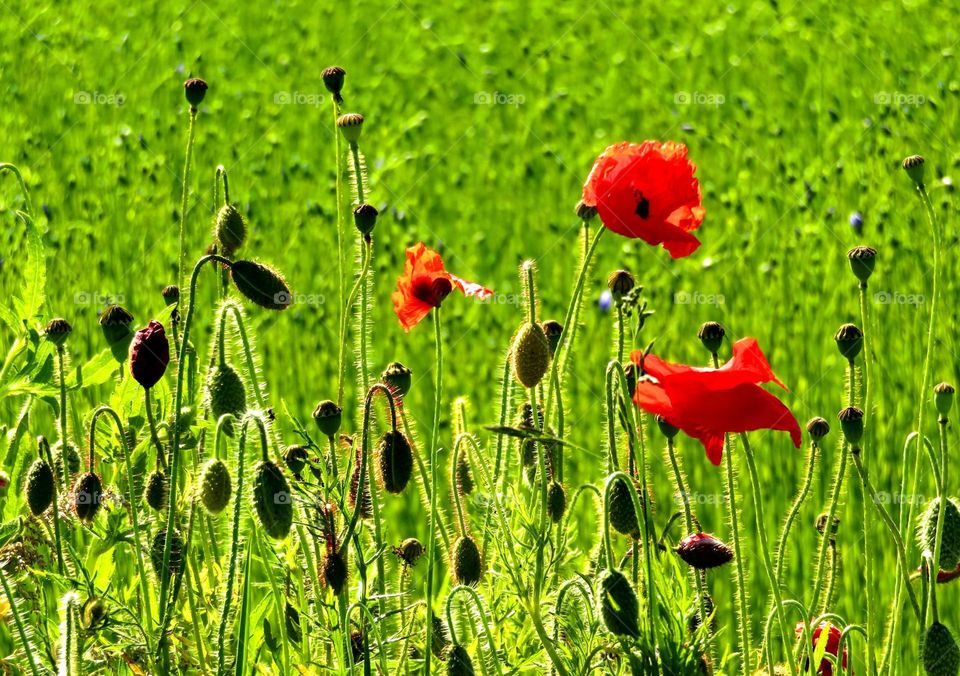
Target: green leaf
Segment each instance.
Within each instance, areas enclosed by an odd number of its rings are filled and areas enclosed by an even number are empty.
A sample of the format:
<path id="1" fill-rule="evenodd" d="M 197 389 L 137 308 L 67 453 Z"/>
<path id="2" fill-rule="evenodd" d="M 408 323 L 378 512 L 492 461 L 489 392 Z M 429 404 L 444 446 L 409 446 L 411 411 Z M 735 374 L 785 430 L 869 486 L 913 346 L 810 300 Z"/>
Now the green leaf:
<path id="1" fill-rule="evenodd" d="M 104 349 L 68 376 L 67 381 L 68 388 L 72 390 L 101 385 L 111 380 L 117 374 L 118 366 L 112 354 L 110 349 Z"/>
<path id="2" fill-rule="evenodd" d="M 18 305 L 18 313 L 21 320 L 29 322 L 39 315 L 44 301 L 45 293 L 46 272 L 44 248 L 41 236 L 29 215 L 18 211 L 17 216 L 23 223 L 26 229 L 26 262 L 21 279 L 22 291 Z"/>

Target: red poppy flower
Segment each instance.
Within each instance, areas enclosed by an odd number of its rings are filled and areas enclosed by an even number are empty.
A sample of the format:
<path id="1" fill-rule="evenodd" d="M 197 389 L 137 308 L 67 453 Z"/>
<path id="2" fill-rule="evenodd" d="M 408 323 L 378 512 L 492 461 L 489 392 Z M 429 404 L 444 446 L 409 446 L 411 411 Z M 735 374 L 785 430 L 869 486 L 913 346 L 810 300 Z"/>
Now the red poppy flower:
<path id="1" fill-rule="evenodd" d="M 690 233 L 699 227 L 705 216 L 698 180 L 695 176 L 696 166 L 687 158 L 687 147 L 682 143 L 646 141 L 640 144 L 624 142 L 608 146 L 597 159 L 583 187 L 582 200 L 586 205 L 596 207 L 603 224 L 609 229 L 623 236 L 641 239 L 651 245 L 662 245 L 673 258 L 688 256 L 699 247 L 700 241 Z"/>
<path id="2" fill-rule="evenodd" d="M 829 627 L 826 642 L 825 653 L 838 658 L 838 651 L 842 631 L 836 626 L 827 622 L 822 622 L 812 630 L 812 645 L 814 652 L 818 644 L 821 633 L 823 629 Z M 818 668 L 817 673 L 823 676 L 832 676 L 833 672 L 833 666 L 829 660 L 825 658 L 823 658 Z M 845 646 L 841 660 L 841 668 L 845 669 L 847 666 L 847 651 Z M 798 637 L 802 636 L 804 627 L 804 623 L 798 622 L 795 630 Z"/>
<path id="3" fill-rule="evenodd" d="M 733 359 L 718 369 L 694 367 L 666 362 L 651 354 L 644 359 L 641 351 L 634 351 L 632 359 L 646 376 L 637 383 L 633 402 L 650 413 L 663 416 L 666 421 L 702 443 L 711 462 L 716 466 L 721 462 L 725 434 L 767 429 L 789 432 L 796 447 L 801 445 L 801 432 L 798 422 L 788 408 L 759 384 L 770 382 L 786 388 L 775 375 L 754 338 L 743 338 L 733 345 Z"/>
<path id="4" fill-rule="evenodd" d="M 146 389 L 153 387 L 165 373 L 169 360 L 169 345 L 162 325 L 152 319 L 147 327 L 136 332 L 130 348 L 130 371 L 135 380 Z"/>
<path id="5" fill-rule="evenodd" d="M 433 309 L 439 307 L 446 296 L 455 288 L 465 295 L 486 298 L 492 295 L 492 291 L 478 284 L 468 282 L 447 272 L 439 253 L 426 247 L 422 242 L 406 250 L 406 262 L 403 274 L 398 278 L 396 291 L 391 296 L 396 314 L 405 330 L 408 331 L 422 320 Z"/>

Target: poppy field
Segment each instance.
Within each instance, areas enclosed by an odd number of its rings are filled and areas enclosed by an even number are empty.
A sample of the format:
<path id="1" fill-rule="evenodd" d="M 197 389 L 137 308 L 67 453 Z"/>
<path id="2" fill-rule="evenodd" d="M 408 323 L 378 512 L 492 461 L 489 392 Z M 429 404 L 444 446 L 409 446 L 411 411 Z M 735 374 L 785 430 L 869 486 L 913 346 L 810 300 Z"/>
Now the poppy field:
<path id="1" fill-rule="evenodd" d="M 0 177 L 0 670 L 16 674 L 644 674 L 960 674 L 960 485 L 954 475 L 957 353 L 956 96 L 951 3 L 706 2 L 642 4 L 395 2 L 129 5 L 109 2 L 0 6 L 3 33 Z"/>

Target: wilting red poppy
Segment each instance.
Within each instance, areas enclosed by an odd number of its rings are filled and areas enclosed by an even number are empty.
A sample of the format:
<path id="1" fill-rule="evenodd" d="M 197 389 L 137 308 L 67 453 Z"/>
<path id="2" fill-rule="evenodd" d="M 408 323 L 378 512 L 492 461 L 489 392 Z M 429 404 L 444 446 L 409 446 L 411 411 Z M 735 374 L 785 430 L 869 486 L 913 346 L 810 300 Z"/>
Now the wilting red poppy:
<path id="1" fill-rule="evenodd" d="M 672 425 L 701 441 L 711 462 L 716 466 L 721 462 L 725 434 L 767 429 L 789 432 L 796 447 L 800 447 L 801 435 L 799 424 L 788 408 L 759 384 L 770 382 L 785 387 L 775 375 L 754 338 L 744 338 L 734 343 L 732 359 L 718 369 L 694 367 L 666 362 L 654 355 L 648 355 L 644 360 L 642 351 L 635 351 L 631 357 L 646 377 L 637 382 L 633 401 L 649 413 L 659 415 Z"/>
<path id="2" fill-rule="evenodd" d="M 130 371 L 135 380 L 146 389 L 153 387 L 164 374 L 169 361 L 169 345 L 162 325 L 155 320 L 151 320 L 147 327 L 136 332 L 130 348 Z"/>
<path id="3" fill-rule="evenodd" d="M 700 241 L 690 232 L 700 227 L 706 212 L 702 206 L 699 182 L 695 176 L 696 166 L 687 158 L 687 148 L 683 143 L 646 141 L 640 144 L 623 142 L 607 147 L 597 159 L 583 187 L 582 200 L 586 205 L 596 207 L 604 226 L 623 236 L 641 239 L 651 245 L 662 245 L 673 258 L 688 256 L 699 247 Z"/>
<path id="4" fill-rule="evenodd" d="M 829 626 L 826 642 L 825 653 L 837 658 L 841 634 L 841 630 L 836 626 L 827 622 L 821 622 L 817 627 L 813 628 L 812 635 L 812 650 L 816 650 L 822 630 Z M 817 673 L 823 676 L 832 676 L 833 672 L 833 666 L 827 658 L 823 658 L 818 668 Z M 845 646 L 841 660 L 841 668 L 845 669 L 847 666 L 847 651 Z M 798 622 L 795 630 L 798 637 L 802 636 L 804 627 L 804 623 Z"/>
<path id="5" fill-rule="evenodd" d="M 421 243 L 406 250 L 406 264 L 402 275 L 398 278 L 397 287 L 391 296 L 396 314 L 405 330 L 408 331 L 426 317 L 431 310 L 440 306 L 445 297 L 455 288 L 461 291 L 464 295 L 485 298 L 492 295 L 492 291 L 478 284 L 468 282 L 447 272 L 439 254 Z"/>

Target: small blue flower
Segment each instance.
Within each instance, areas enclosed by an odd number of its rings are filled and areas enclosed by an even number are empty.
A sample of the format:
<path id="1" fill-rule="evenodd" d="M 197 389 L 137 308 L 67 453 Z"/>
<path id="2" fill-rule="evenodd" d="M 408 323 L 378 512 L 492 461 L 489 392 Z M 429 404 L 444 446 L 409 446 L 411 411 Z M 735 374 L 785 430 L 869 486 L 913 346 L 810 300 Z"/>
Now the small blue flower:
<path id="1" fill-rule="evenodd" d="M 613 300 L 612 293 L 608 290 L 604 290 L 601 294 L 598 301 L 598 306 L 601 311 L 607 312 L 611 309 Z"/>
<path id="2" fill-rule="evenodd" d="M 853 228 L 855 232 L 859 234 L 862 230 L 864 221 L 861 213 L 857 211 L 850 214 L 849 221 L 849 225 Z"/>

